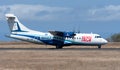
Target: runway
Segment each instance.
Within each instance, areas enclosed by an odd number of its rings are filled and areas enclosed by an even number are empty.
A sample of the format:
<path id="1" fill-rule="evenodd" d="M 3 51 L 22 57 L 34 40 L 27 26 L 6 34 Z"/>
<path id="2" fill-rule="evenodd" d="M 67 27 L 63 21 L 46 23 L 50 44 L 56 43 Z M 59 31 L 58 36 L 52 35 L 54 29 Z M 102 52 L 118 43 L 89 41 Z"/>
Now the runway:
<path id="1" fill-rule="evenodd" d="M 94 48 L 65 48 L 61 49 L 51 48 L 0 48 L 0 51 L 5 50 L 27 50 L 25 51 L 29 50 L 42 51 L 71 51 L 69 50 L 76 51 L 96 51 L 94 50 L 101 51 L 120 51 L 120 48 L 100 48 L 102 49 Z"/>
<path id="2" fill-rule="evenodd" d="M 5 50 L 24 50 L 28 51 L 28 50 L 43 51 L 70 51 L 68 50 L 75 51 L 120 51 L 120 43 L 119 42 L 117 43 L 109 43 L 105 45 L 102 46 L 101 49 L 97 48 L 97 46 L 67 46 L 66 48 L 66 46 L 61 49 L 56 49 L 55 46 L 47 45 L 40 45 L 28 43 L 24 43 L 23 41 L 23 43 L 19 42 L 7 42 L 9 43 L 4 42 L 2 43 L 0 43 L 0 51 Z"/>
<path id="3" fill-rule="evenodd" d="M 89 70 L 91 67 L 91 70 L 119 70 L 120 68 L 120 45 L 115 43 L 116 44 L 109 44 L 101 47 L 103 48 L 99 49 L 98 50 L 97 46 L 75 46 L 63 47 L 63 49 L 55 49 L 55 46 L 45 45 L 27 44 L 19 43 L 21 44 L 11 43 L 4 43 L 0 45 L 0 70 Z"/>

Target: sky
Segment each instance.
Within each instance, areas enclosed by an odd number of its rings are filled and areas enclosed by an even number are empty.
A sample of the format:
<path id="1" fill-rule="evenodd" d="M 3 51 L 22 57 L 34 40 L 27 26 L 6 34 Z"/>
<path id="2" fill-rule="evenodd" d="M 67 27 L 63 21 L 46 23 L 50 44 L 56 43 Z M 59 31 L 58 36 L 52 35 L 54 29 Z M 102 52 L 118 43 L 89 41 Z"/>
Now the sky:
<path id="1" fill-rule="evenodd" d="M 107 38 L 111 36 L 112 34 L 120 32 L 120 0 L 0 0 L 0 41 L 9 41 L 14 40 L 6 37 L 5 36 L 5 35 L 10 33 L 9 30 L 9 28 L 6 21 L 5 14 L 8 13 L 12 13 L 16 15 L 22 24 L 23 24 L 29 28 L 34 30 L 46 32 L 50 30 L 65 31 L 73 31 L 77 32 L 79 31 L 85 33 L 96 33 L 100 34 L 103 38 Z"/>

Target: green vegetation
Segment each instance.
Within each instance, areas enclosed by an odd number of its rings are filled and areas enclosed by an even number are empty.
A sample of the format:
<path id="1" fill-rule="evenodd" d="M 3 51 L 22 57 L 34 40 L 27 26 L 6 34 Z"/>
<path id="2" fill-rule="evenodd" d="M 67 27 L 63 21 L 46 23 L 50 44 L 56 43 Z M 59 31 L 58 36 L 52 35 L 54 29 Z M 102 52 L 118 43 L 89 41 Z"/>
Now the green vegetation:
<path id="1" fill-rule="evenodd" d="M 120 33 L 115 33 L 117 34 L 114 34 L 109 38 L 106 39 L 110 42 L 120 42 Z"/>

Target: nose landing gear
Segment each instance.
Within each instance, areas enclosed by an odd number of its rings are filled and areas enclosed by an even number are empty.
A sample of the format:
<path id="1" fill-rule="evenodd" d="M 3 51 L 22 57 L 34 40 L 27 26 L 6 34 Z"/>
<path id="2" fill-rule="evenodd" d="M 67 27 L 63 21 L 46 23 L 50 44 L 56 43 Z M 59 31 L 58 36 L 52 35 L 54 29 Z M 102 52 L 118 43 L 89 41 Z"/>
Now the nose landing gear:
<path id="1" fill-rule="evenodd" d="M 102 48 L 101 47 L 101 45 L 98 45 L 98 49 Z"/>

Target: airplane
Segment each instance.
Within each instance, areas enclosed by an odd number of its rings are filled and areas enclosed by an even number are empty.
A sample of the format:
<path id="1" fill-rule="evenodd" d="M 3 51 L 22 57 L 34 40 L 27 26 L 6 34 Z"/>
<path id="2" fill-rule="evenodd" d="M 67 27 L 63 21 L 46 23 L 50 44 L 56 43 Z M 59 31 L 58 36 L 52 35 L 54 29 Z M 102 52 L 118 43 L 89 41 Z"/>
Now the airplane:
<path id="1" fill-rule="evenodd" d="M 20 22 L 19 21 L 17 17 L 13 14 L 5 14 L 7 22 L 9 26 L 10 30 L 10 35 L 9 33 L 8 37 L 21 40 L 34 43 L 39 44 L 43 43 L 45 44 L 52 45 L 56 46 L 56 49 L 60 49 L 64 47 L 65 46 L 77 45 L 90 46 L 98 46 L 98 48 L 101 48 L 101 46 L 108 43 L 107 40 L 106 40 L 99 35 L 100 34 L 87 33 L 83 33 L 69 32 L 59 31 L 55 31 L 41 32 L 30 29 L 25 26 Z"/>

